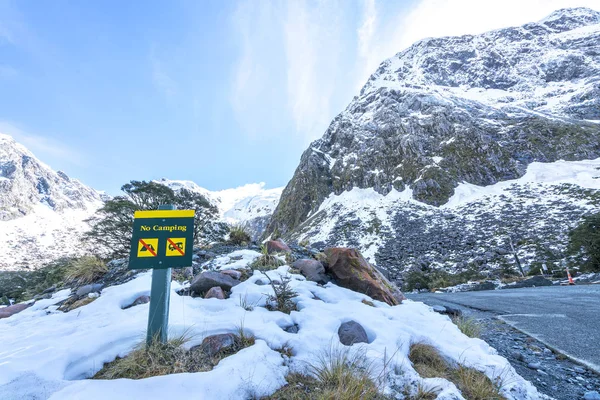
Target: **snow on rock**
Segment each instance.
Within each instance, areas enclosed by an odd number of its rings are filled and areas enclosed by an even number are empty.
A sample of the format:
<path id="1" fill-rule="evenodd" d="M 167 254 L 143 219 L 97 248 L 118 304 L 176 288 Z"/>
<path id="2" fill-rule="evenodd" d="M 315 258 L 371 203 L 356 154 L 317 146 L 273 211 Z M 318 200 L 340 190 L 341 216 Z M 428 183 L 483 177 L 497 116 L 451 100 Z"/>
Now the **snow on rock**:
<path id="1" fill-rule="evenodd" d="M 87 250 L 80 245 L 79 238 L 88 227 L 84 220 L 90 217 L 102 204 L 103 195 L 61 172 L 56 172 L 41 162 L 28 150 L 8 135 L 0 134 L 0 251 L 3 255 L 0 259 L 0 270 L 15 269 L 26 267 L 37 267 L 50 260 L 64 256 L 81 255 Z"/>
<path id="2" fill-rule="evenodd" d="M 319 286 L 299 275 L 290 274 L 288 265 L 267 273 L 274 279 L 289 274 L 292 288 L 299 294 L 295 299 L 298 310 L 289 315 L 263 308 L 273 288 L 255 283 L 264 275 L 257 271 L 246 281 L 234 287 L 230 298 L 225 300 L 193 298 L 179 295 L 175 292 L 182 286 L 173 281 L 171 296 L 169 330 L 171 336 L 187 331 L 193 339 L 186 346 L 198 345 L 206 337 L 214 334 L 234 332 L 241 326 L 256 337 L 256 344 L 224 359 L 211 372 L 185 373 L 138 380 L 89 380 L 104 364 L 128 353 L 143 340 L 148 316 L 148 304 L 122 309 L 140 295 L 149 294 L 152 273 L 142 273 L 135 279 L 122 285 L 105 288 L 97 300 L 72 312 L 60 313 L 51 304 L 64 296 L 61 291 L 41 306 L 34 306 L 10 318 L 0 321 L 0 399 L 50 398 L 55 399 L 85 399 L 174 398 L 187 398 L 192 393 L 203 393 L 207 399 L 247 399 L 268 395 L 285 384 L 285 377 L 289 370 L 306 371 L 306 365 L 335 346 L 340 346 L 337 332 L 341 324 L 352 320 L 362 325 L 367 334 L 369 344 L 359 344 L 375 367 L 374 374 L 379 374 L 384 367 L 384 356 L 389 363 L 384 368 L 389 375 L 386 388 L 422 385 L 461 398 L 453 384 L 442 379 L 420 379 L 407 357 L 410 344 L 417 341 L 425 341 L 437 347 L 444 356 L 482 371 L 491 378 L 502 376 L 506 383 L 502 392 L 510 399 L 539 399 L 536 389 L 517 374 L 510 364 L 482 340 L 469 338 L 462 334 L 449 318 L 438 314 L 422 303 L 406 301 L 401 305 L 392 307 L 373 299 L 374 307 L 361 303 L 367 296 L 330 284 Z M 286 363 L 276 350 L 286 345 L 291 347 L 293 355 Z M 297 333 L 288 333 L 284 329 L 295 324 L 300 328 Z M 241 303 L 255 305 L 252 311 L 245 311 Z"/>
<path id="3" fill-rule="evenodd" d="M 232 224 L 240 224 L 245 226 L 250 232 L 254 239 L 258 238 L 264 230 L 268 221 L 279 201 L 283 188 L 265 189 L 265 182 L 249 184 L 235 188 L 227 189 L 219 191 L 210 191 L 202 187 L 191 181 L 161 179 L 157 182 L 165 185 L 176 191 L 183 188 L 202 194 L 217 207 L 223 221 Z"/>

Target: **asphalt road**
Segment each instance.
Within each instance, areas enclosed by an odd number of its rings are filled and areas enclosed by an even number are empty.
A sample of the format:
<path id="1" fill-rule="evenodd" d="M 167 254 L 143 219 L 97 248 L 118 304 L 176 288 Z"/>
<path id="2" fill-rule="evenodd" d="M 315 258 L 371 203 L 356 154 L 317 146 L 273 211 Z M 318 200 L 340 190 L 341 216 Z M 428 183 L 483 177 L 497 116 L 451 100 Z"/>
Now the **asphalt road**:
<path id="1" fill-rule="evenodd" d="M 406 294 L 409 299 L 432 305 L 448 303 L 461 305 L 497 314 L 500 319 L 540 341 L 547 346 L 563 353 L 600 373 L 600 285 L 582 285 L 578 286 L 559 286 L 456 293 L 448 293 Z"/>

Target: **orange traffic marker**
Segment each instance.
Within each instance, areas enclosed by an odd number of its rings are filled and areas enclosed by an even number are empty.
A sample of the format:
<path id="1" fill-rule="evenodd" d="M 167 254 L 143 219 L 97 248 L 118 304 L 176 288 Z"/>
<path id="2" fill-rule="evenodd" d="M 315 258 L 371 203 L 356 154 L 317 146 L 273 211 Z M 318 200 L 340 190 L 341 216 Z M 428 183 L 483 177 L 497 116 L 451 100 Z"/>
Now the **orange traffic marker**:
<path id="1" fill-rule="evenodd" d="M 569 285 L 575 285 L 575 283 L 567 267 L 566 269 L 569 282 Z"/>

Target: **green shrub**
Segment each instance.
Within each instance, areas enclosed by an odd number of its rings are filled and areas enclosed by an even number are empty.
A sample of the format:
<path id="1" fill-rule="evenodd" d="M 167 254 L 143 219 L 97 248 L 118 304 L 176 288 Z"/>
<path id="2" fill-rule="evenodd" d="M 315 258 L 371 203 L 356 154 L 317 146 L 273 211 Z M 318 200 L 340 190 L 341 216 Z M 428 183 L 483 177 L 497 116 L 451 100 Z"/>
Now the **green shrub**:
<path id="1" fill-rule="evenodd" d="M 291 300 L 299 294 L 290 287 L 291 277 L 287 276 L 280 276 L 281 281 L 277 282 L 273 280 L 263 271 L 262 272 L 267 278 L 274 292 L 274 295 L 268 295 L 268 305 L 270 309 L 280 311 L 290 315 L 290 311 L 296 310 L 296 304 Z"/>
<path id="2" fill-rule="evenodd" d="M 580 225 L 571 231 L 569 235 L 569 253 L 575 256 L 582 255 L 581 266 L 583 270 L 596 272 L 600 271 L 600 213 L 584 217 Z"/>
<path id="3" fill-rule="evenodd" d="M 16 302 L 26 301 L 41 293 L 45 290 L 51 287 L 61 288 L 65 283 L 65 277 L 68 269 L 72 261 L 71 259 L 65 258 L 53 262 L 39 269 L 31 271 L 0 271 L 0 297 L 5 297 L 8 299 L 12 299 Z"/>
<path id="4" fill-rule="evenodd" d="M 230 225 L 229 243 L 236 245 L 245 245 L 251 241 L 251 237 L 244 226 L 241 224 L 234 225 Z"/>

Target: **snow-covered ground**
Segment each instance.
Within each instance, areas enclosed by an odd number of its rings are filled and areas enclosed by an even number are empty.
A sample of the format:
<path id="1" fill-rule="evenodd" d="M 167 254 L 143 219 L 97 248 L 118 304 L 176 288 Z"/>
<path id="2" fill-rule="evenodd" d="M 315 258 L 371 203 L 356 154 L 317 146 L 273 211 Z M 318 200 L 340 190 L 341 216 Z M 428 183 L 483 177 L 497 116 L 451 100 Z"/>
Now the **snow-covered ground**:
<path id="1" fill-rule="evenodd" d="M 66 256 L 83 255 L 90 249 L 86 248 L 80 239 L 82 234 L 90 228 L 85 221 L 102 205 L 101 201 L 88 203 L 88 208 L 82 209 L 68 209 L 61 211 L 55 211 L 43 204 L 36 205 L 30 214 L 19 218 L 7 221 L 0 221 L 0 252 L 2 256 L 0 262 L 0 270 L 16 270 L 25 267 L 36 267 L 54 259 Z"/>
<path id="2" fill-rule="evenodd" d="M 97 301 L 67 313 L 58 312 L 53 304 L 65 298 L 70 293 L 62 291 L 24 311 L 0 322 L 0 398 L 4 400 L 29 399 L 132 399 L 189 398 L 197 395 L 207 399 L 249 399 L 271 394 L 285 383 L 285 375 L 292 370 L 304 371 L 306 365 L 333 346 L 342 346 L 338 340 L 337 331 L 341 323 L 352 320 L 361 324 L 367 332 L 369 343 L 360 345 L 375 367 L 374 373 L 379 374 L 388 358 L 386 388 L 422 385 L 437 391 L 440 399 L 462 399 L 456 387 L 444 379 L 421 379 L 412 367 L 407 355 L 410 344 L 421 340 L 433 344 L 448 359 L 476 368 L 492 378 L 500 377 L 504 383 L 503 392 L 509 399 L 538 399 L 539 395 L 534 387 L 518 375 L 509 363 L 482 340 L 469 338 L 462 334 L 449 318 L 435 313 L 423 303 L 408 301 L 393 307 L 373 299 L 374 307 L 361 303 L 367 296 L 330 284 L 323 286 L 307 281 L 300 275 L 291 274 L 291 285 L 298 295 L 295 299 L 299 311 L 292 311 L 290 315 L 264 308 L 268 295 L 273 293 L 269 285 L 256 284 L 265 277 L 258 270 L 251 278 L 233 288 L 231 297 L 225 300 L 193 298 L 176 294 L 181 285 L 172 282 L 169 329 L 171 335 L 187 332 L 194 337 L 186 346 L 198 345 L 206 336 L 220 333 L 235 332 L 242 326 L 256 337 L 256 344 L 223 360 L 210 372 L 176 374 L 139 380 L 89 380 L 104 364 L 128 353 L 144 338 L 148 315 L 148 304 L 122 309 L 140 295 L 149 294 L 152 274 L 144 273 L 126 284 L 105 288 Z M 221 259 L 216 268 L 242 266 L 230 257 Z M 268 272 L 273 279 L 289 273 L 289 266 Z M 293 356 L 287 360 L 274 350 L 290 346 Z M 300 327 L 297 334 L 289 333 L 283 329 L 296 324 Z M 255 305 L 253 311 L 246 311 L 240 303 Z M 249 261 L 256 254 L 244 254 Z"/>

